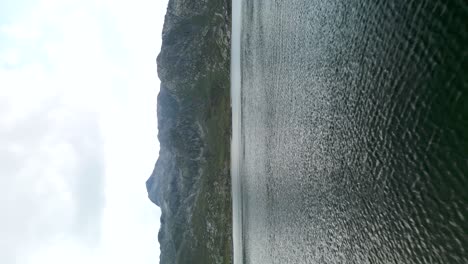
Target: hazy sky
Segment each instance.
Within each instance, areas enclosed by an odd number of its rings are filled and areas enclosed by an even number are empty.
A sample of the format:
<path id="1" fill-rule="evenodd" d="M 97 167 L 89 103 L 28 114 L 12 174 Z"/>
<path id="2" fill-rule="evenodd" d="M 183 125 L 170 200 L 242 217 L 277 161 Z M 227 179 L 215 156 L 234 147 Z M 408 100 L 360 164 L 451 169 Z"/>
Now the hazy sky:
<path id="1" fill-rule="evenodd" d="M 151 173 L 159 151 L 157 140 L 156 99 L 159 87 L 156 71 L 155 59 L 160 47 L 162 24 L 167 4 L 167 0 L 20 0 L 0 2 L 0 264 L 109 263 L 158 263 L 159 247 L 157 240 L 160 210 L 147 199 L 145 182 Z"/>

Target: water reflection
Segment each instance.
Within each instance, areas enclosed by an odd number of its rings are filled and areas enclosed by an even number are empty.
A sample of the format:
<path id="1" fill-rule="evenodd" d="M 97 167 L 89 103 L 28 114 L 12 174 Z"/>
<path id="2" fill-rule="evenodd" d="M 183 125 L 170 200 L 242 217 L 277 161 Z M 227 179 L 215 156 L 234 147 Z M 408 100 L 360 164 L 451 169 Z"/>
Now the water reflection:
<path id="1" fill-rule="evenodd" d="M 241 75 L 232 81 L 241 87 L 232 90 L 242 100 L 232 105 L 240 120 L 234 124 L 233 131 L 239 145 L 233 157 L 238 158 L 233 175 L 239 182 L 233 182 L 238 211 L 234 213 L 238 234 L 234 236 L 238 263 L 468 263 L 468 224 L 468 69 L 466 48 L 468 44 L 468 5 L 461 1 L 310 1 L 306 0 L 276 1 L 243 0 L 242 5 L 242 31 L 239 37 Z"/>

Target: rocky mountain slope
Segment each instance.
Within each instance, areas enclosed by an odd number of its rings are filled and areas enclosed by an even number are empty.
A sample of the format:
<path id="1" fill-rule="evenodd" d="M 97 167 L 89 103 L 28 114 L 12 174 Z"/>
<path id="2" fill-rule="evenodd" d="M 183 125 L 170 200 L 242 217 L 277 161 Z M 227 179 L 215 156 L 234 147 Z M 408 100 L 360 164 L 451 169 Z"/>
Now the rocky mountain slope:
<path id="1" fill-rule="evenodd" d="M 161 250 L 160 263 L 231 263 L 232 247 L 230 169 L 229 146 L 231 126 L 229 87 L 230 45 L 230 1 L 208 0 L 203 1 L 181 0 L 169 0 L 162 36 L 163 40 L 161 51 L 157 59 L 158 73 L 161 83 L 157 110 L 160 147 L 159 157 L 152 174 L 146 183 L 149 197 L 162 210 L 161 227 L 158 236 Z"/>

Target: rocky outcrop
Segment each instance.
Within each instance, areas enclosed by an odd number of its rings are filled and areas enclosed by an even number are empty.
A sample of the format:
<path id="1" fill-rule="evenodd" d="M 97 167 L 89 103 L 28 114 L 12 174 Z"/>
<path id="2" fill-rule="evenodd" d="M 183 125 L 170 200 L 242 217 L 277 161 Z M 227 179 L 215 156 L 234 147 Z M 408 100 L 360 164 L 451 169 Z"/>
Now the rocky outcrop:
<path id="1" fill-rule="evenodd" d="M 157 107 L 160 148 L 159 158 L 152 174 L 146 183 L 149 197 L 162 210 L 161 227 L 158 236 L 161 250 L 160 263 L 231 263 L 232 248 L 231 235 L 231 200 L 229 166 L 230 114 L 229 82 L 230 28 L 230 1 L 215 1 L 169 0 L 162 36 L 163 40 L 161 51 L 157 59 L 158 71 L 161 84 Z"/>

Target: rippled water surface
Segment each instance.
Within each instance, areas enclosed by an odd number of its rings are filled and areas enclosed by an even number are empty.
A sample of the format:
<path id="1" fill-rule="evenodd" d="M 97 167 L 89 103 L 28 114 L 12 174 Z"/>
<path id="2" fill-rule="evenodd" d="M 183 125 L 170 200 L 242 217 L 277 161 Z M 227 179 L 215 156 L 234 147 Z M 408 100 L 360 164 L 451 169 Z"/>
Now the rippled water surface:
<path id="1" fill-rule="evenodd" d="M 280 1 L 243 0 L 239 6 L 234 5 L 233 58 L 233 175 L 235 262 L 240 263 L 468 263 L 468 5 L 466 1 L 335 1 L 298 0 Z"/>

